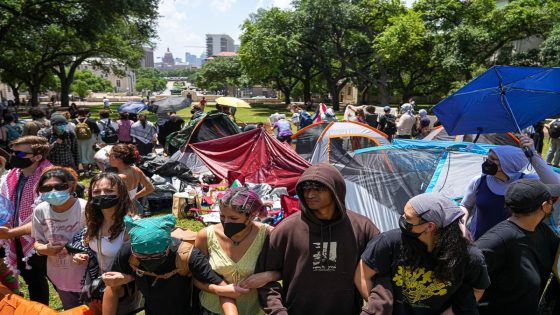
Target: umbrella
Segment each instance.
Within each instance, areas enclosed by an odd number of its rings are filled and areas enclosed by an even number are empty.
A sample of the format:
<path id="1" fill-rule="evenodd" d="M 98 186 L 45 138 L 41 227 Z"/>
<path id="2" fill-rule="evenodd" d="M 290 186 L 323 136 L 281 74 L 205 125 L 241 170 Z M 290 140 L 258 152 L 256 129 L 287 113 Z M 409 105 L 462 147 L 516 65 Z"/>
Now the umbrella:
<path id="1" fill-rule="evenodd" d="M 510 132 L 523 129 L 547 118 L 560 113 L 560 68 L 519 67 L 509 66 L 494 66 L 447 98 L 436 105 L 432 110 L 450 135 Z"/>
<path id="2" fill-rule="evenodd" d="M 123 104 L 116 110 L 120 113 L 126 112 L 127 113 L 134 113 L 136 114 L 142 111 L 147 109 L 148 107 L 145 103 L 141 102 L 127 102 Z"/>
<path id="3" fill-rule="evenodd" d="M 246 102 L 245 101 L 238 98 L 232 97 L 220 97 L 215 100 L 217 104 L 218 104 L 230 107 L 243 108 L 251 108 L 251 106 Z"/>
<path id="4" fill-rule="evenodd" d="M 173 97 L 168 97 L 164 99 L 154 102 L 155 107 L 154 112 L 158 113 L 175 112 L 187 107 L 193 103 L 191 98 L 176 96 L 171 96 Z"/>

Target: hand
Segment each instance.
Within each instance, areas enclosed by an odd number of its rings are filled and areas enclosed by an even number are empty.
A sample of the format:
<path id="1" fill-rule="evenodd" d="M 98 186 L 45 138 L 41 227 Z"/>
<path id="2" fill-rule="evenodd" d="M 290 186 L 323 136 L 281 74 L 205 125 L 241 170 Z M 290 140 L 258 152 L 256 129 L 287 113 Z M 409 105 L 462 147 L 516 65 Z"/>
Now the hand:
<path id="1" fill-rule="evenodd" d="M 250 290 L 239 286 L 234 284 L 230 284 L 226 285 L 211 285 L 210 288 L 213 289 L 214 293 L 220 296 L 228 297 L 231 298 L 236 299 L 242 295 L 250 292 Z"/>
<path id="2" fill-rule="evenodd" d="M 5 226 L 0 226 L 0 239 L 8 239 L 12 238 L 11 229 Z"/>
<path id="3" fill-rule="evenodd" d="M 89 255 L 84 253 L 76 253 L 78 254 L 74 254 L 72 258 L 73 263 L 78 264 L 76 265 L 81 265 L 87 262 L 89 258 Z"/>
<path id="4" fill-rule="evenodd" d="M 125 284 L 128 283 L 128 282 L 125 275 L 119 272 L 107 272 L 101 275 L 101 277 L 104 282 L 106 286 L 115 287 L 117 287 Z"/>
<path id="5" fill-rule="evenodd" d="M 250 289 L 255 289 L 260 288 L 267 284 L 268 282 L 273 281 L 276 279 L 271 279 L 268 273 L 266 272 L 262 272 L 260 273 L 254 274 L 248 277 L 241 281 L 238 285 L 243 288 Z"/>
<path id="6" fill-rule="evenodd" d="M 59 144 L 63 144 L 63 140 L 61 138 L 57 138 L 55 142 L 55 143 Z"/>
<path id="7" fill-rule="evenodd" d="M 522 134 L 519 138 L 520 142 L 520 146 L 523 148 L 527 148 L 533 151 L 535 150 L 534 143 L 534 142 L 531 138 L 524 134 Z"/>
<path id="8" fill-rule="evenodd" d="M 64 248 L 64 245 L 57 245 L 50 243 L 46 244 L 42 244 L 36 247 L 36 251 L 41 255 L 51 256 L 55 256 L 59 254 Z"/>

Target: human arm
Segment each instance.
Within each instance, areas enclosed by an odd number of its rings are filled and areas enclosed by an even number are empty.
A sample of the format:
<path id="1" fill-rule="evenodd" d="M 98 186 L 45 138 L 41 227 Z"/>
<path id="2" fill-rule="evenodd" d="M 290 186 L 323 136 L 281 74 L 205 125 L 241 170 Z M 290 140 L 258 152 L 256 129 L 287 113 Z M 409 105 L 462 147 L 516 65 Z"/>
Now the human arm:
<path id="1" fill-rule="evenodd" d="M 25 235 L 30 235 L 31 233 L 32 228 L 32 224 L 33 223 L 29 222 L 25 224 L 14 228 L 10 228 L 5 226 L 0 226 L 0 239 L 8 239 L 18 237 Z"/>
<path id="2" fill-rule="evenodd" d="M 360 259 L 354 275 L 354 283 L 360 294 L 364 300 L 368 300 L 369 294 L 372 289 L 373 285 L 372 278 L 378 273 L 374 269 L 370 267 L 361 259 Z"/>
<path id="3" fill-rule="evenodd" d="M 530 160 L 531 164 L 538 175 L 541 181 L 546 184 L 560 184 L 560 177 L 553 171 L 536 151 L 534 146 L 534 142 L 531 138 L 526 135 L 522 135 L 519 137 L 520 143 L 521 148 L 527 148 L 534 153 Z"/>
<path id="4" fill-rule="evenodd" d="M 266 237 L 260 254 L 255 267 L 255 273 L 259 273 L 267 271 L 276 271 L 281 274 L 283 266 L 283 260 L 285 256 L 285 252 L 286 244 L 285 240 L 282 236 L 281 229 L 275 229 L 271 234 Z M 277 281 L 272 281 L 257 289 L 260 305 L 267 314 L 272 314 L 283 315 L 288 314 L 287 309 L 284 305 L 283 296 L 283 286 Z"/>
<path id="5" fill-rule="evenodd" d="M 139 199 L 145 196 L 150 194 L 155 191 L 155 188 L 151 181 L 142 173 L 142 171 L 135 167 L 135 171 L 140 178 L 140 183 L 142 184 L 143 188 L 136 194 L 135 199 Z"/>
<path id="6" fill-rule="evenodd" d="M 44 243 L 36 241 L 34 244 L 34 248 L 36 252 L 40 255 L 47 256 L 55 256 L 59 253 L 61 252 L 64 247 L 63 245 L 55 245 L 50 243 Z"/>
<path id="7" fill-rule="evenodd" d="M 282 278 L 280 272 L 276 271 L 264 271 L 266 272 L 255 273 L 246 278 L 239 282 L 239 286 L 243 288 L 251 289 L 255 289 L 260 288 L 270 282 L 278 281 Z"/>

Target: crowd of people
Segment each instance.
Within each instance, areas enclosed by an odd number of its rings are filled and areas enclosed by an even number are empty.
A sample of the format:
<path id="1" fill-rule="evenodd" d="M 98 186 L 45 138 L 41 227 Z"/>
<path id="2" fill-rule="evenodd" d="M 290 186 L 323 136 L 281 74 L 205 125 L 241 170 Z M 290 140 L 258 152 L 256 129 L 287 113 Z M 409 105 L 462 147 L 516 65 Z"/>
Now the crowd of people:
<path id="1" fill-rule="evenodd" d="M 372 220 L 346 207 L 346 183 L 340 172 L 328 163 L 312 165 L 302 174 L 296 186 L 300 210 L 273 227 L 259 221 L 268 213 L 257 192 L 243 186 L 226 190 L 219 199 L 220 223 L 193 233 L 177 228 L 174 215 L 153 216 L 137 200 L 155 191 L 153 184 L 136 165 L 140 156 L 151 152 L 158 137 L 158 128 L 170 122 L 176 127 L 180 124 L 176 116 L 168 114 L 163 124 L 153 124 L 141 113 L 135 123 L 122 113 L 117 121 L 110 120 L 108 109 L 101 110 L 98 122 L 91 118 L 87 109 L 79 108 L 73 113 L 54 113 L 48 120 L 40 110 L 32 110 L 32 120 L 22 126 L 20 135 L 8 141 L 9 127 L 0 129 L 9 154 L 8 165 L 0 182 L 0 197 L 13 201 L 13 212 L 8 223 L 0 228 L 4 259 L 0 266 L 0 282 L 20 295 L 18 275 L 26 282 L 31 300 L 49 304 L 49 280 L 66 310 L 85 303 L 97 314 L 128 314 L 144 308 L 146 314 L 468 314 L 535 314 L 544 307 L 553 308 L 555 299 L 544 306 L 541 297 L 551 286 L 551 275 L 559 246 L 556 205 L 560 194 L 560 179 L 536 152 L 529 161 L 521 148 L 535 150 L 534 140 L 526 136 L 520 136 L 520 148 L 501 146 L 492 148 L 481 166 L 481 174 L 470 181 L 460 205 L 436 192 L 420 194 L 407 202 L 398 221 L 399 229 L 381 232 Z M 398 119 L 386 107 L 383 115 L 375 116 L 375 107 L 355 108 L 358 118 L 383 130 L 395 130 L 397 137 L 407 137 L 407 130 L 416 124 L 422 129 L 431 126 L 426 112 L 419 111 L 417 119 L 413 114 L 413 105 L 401 107 Z M 106 151 L 107 169 L 94 174 L 88 187 L 80 187 L 78 171 L 92 176 L 94 147 L 110 145 Z M 279 137 L 288 140 L 289 121 L 283 114 L 274 125 Z M 299 124 L 308 118 L 303 108 L 293 106 L 292 123 Z M 529 163 L 535 174 L 523 173 Z"/>

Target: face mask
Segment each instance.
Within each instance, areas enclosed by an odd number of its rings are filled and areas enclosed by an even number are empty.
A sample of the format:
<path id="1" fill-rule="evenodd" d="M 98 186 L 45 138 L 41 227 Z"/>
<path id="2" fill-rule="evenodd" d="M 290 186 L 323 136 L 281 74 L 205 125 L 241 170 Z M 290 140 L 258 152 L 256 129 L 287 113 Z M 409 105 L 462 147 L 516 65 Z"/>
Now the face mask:
<path id="1" fill-rule="evenodd" d="M 227 223 L 222 223 L 224 229 L 224 233 L 227 237 L 231 239 L 233 236 L 242 231 L 246 228 L 246 224 L 244 223 L 231 223 L 233 222 Z"/>
<path id="2" fill-rule="evenodd" d="M 151 259 L 143 260 L 139 261 L 145 271 L 149 271 L 153 272 L 157 270 L 162 264 L 164 264 L 167 259 L 167 256 L 163 256 L 163 257 Z"/>
<path id="3" fill-rule="evenodd" d="M 59 191 L 53 190 L 53 191 L 41 194 L 41 198 L 42 200 L 47 202 L 52 205 L 57 206 L 59 206 L 65 203 L 70 197 L 70 195 L 69 190 Z"/>
<path id="4" fill-rule="evenodd" d="M 15 155 L 14 155 L 10 157 L 9 165 L 14 168 L 24 169 L 30 166 L 34 163 L 30 158 L 22 158 Z"/>
<path id="5" fill-rule="evenodd" d="M 100 195 L 102 196 L 98 196 L 92 197 L 91 202 L 92 207 L 96 208 L 97 209 L 106 209 L 114 207 L 118 203 L 119 199 L 116 195 Z"/>
<path id="6" fill-rule="evenodd" d="M 492 176 L 496 175 L 498 171 L 498 167 L 497 164 L 494 163 L 489 160 L 486 160 L 482 165 L 482 173 L 488 175 Z"/>
<path id="7" fill-rule="evenodd" d="M 405 216 L 401 216 L 399 219 L 399 226 L 403 234 L 409 237 L 414 238 L 418 238 L 422 233 L 412 232 L 413 225 L 409 224 L 404 217 Z"/>
<path id="8" fill-rule="evenodd" d="M 64 125 L 60 125 L 56 126 L 56 130 L 58 134 L 62 134 L 66 132 L 67 126 L 66 124 L 62 124 Z"/>

